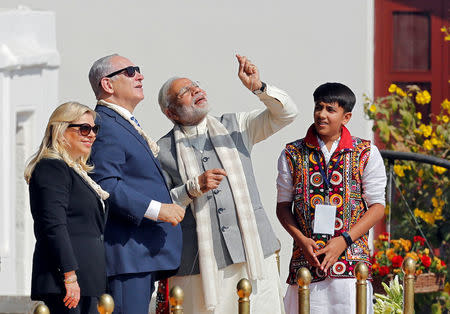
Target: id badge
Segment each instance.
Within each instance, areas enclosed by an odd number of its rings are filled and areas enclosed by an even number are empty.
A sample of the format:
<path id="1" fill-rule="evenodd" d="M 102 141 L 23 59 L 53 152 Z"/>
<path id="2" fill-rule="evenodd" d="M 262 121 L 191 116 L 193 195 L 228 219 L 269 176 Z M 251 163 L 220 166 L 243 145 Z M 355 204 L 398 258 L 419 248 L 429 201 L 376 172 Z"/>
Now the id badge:
<path id="1" fill-rule="evenodd" d="M 323 234 L 334 235 L 335 224 L 336 210 L 336 206 L 329 205 L 317 204 L 315 207 L 314 223 L 313 234 Z"/>

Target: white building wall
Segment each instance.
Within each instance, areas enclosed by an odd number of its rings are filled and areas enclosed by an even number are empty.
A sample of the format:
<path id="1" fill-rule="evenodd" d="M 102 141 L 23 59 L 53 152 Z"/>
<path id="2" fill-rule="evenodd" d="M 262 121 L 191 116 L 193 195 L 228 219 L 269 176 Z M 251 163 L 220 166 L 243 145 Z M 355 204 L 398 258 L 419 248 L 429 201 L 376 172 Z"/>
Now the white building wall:
<path id="1" fill-rule="evenodd" d="M 28 187 L 23 178 L 25 162 L 35 151 L 42 137 L 49 114 L 57 102 L 59 54 L 56 49 L 55 32 L 55 17 L 53 12 L 35 12 L 25 8 L 11 10 L 0 10 L 0 125 L 0 137 L 1 141 L 0 162 L 1 173 L 0 184 L 0 295 L 29 295 L 31 279 L 31 264 L 34 245 L 33 224 L 29 208 Z M 0 311 L 4 310 L 3 303 L 0 302 Z"/>
<path id="2" fill-rule="evenodd" d="M 20 4 L 28 5 L 33 9 L 54 11 L 56 18 L 56 40 L 61 59 L 58 84 L 59 88 L 58 104 L 70 100 L 76 100 L 93 106 L 95 101 L 87 79 L 87 73 L 93 61 L 102 56 L 116 52 L 128 57 L 141 67 L 145 78 L 144 82 L 145 100 L 140 104 L 135 113 L 144 129 L 155 138 L 162 136 L 171 128 L 170 122 L 162 115 L 157 104 L 157 95 L 159 88 L 166 79 L 174 75 L 185 75 L 200 81 L 208 93 L 213 114 L 250 110 L 261 107 L 257 99 L 242 86 L 237 76 L 236 52 L 247 56 L 260 68 L 262 79 L 287 91 L 298 105 L 300 112 L 298 119 L 294 123 L 267 140 L 255 146 L 253 153 L 254 167 L 262 200 L 283 246 L 281 257 L 283 282 L 286 277 L 291 248 L 291 240 L 279 224 L 275 214 L 276 194 L 275 182 L 276 174 L 276 160 L 285 143 L 303 136 L 312 121 L 313 100 L 312 93 L 317 86 L 326 81 L 338 81 L 350 85 L 359 99 L 349 128 L 355 135 L 371 138 L 371 127 L 363 117 L 362 102 L 364 93 L 373 95 L 373 0 L 275 1 L 264 0 L 232 1 L 212 1 L 198 0 L 182 1 L 100 0 L 94 1 L 20 0 L 2 0 L 1 6 L 13 8 Z M 34 121 L 39 124 L 47 119 L 48 115 Z M 57 105 L 50 101 L 46 104 Z"/>

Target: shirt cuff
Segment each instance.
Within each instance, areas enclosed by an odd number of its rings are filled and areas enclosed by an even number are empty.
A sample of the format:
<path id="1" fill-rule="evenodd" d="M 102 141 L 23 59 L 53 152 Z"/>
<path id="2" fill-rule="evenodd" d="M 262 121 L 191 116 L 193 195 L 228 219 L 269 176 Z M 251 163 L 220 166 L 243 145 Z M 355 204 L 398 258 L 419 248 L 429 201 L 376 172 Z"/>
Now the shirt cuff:
<path id="1" fill-rule="evenodd" d="M 157 201 L 153 200 L 152 200 L 149 205 L 144 215 L 147 218 L 152 220 L 157 221 L 161 207 L 161 203 Z"/>

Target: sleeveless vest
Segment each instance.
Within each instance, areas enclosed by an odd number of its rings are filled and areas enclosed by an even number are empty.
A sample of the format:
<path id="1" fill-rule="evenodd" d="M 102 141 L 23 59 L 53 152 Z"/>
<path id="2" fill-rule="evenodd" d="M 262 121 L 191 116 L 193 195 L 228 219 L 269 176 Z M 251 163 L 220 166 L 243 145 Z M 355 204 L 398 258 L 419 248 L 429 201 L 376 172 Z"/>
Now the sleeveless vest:
<path id="1" fill-rule="evenodd" d="M 340 143 L 331 157 L 328 165 L 325 164 L 325 159 L 318 143 L 313 125 L 308 130 L 306 137 L 286 145 L 286 157 L 292 174 L 294 189 L 294 215 L 302 233 L 315 241 L 319 248 L 324 247 L 331 238 L 338 237 L 344 232 L 350 230 L 352 226 L 358 222 L 368 209 L 362 197 L 362 175 L 370 154 L 370 142 L 356 137 L 352 137 L 347 129 L 343 126 Z M 299 268 L 306 267 L 310 270 L 313 282 L 321 281 L 328 277 L 335 278 L 355 278 L 354 269 L 358 262 L 364 261 L 371 270 L 370 256 L 367 232 L 346 249 L 334 264 L 325 273 L 318 268 L 310 266 L 302 253 L 301 248 L 294 243 L 287 284 L 296 284 L 296 273 Z M 326 186 L 319 167 L 325 170 L 330 179 L 330 187 L 328 195 L 330 204 L 336 206 L 335 230 L 333 236 L 316 234 L 312 233 L 316 205 L 325 203 Z"/>

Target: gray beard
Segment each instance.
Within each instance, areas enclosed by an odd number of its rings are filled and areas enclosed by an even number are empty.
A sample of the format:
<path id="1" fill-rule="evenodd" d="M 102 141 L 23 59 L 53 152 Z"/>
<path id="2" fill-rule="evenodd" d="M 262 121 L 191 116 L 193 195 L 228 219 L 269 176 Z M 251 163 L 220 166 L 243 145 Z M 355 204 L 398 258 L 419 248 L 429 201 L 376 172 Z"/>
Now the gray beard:
<path id="1" fill-rule="evenodd" d="M 186 106 L 176 106 L 174 109 L 178 117 L 180 117 L 179 124 L 187 126 L 193 126 L 199 124 L 205 117 L 208 113 L 210 109 L 209 102 L 207 105 L 201 108 L 195 107 L 192 105 L 188 107 Z"/>

